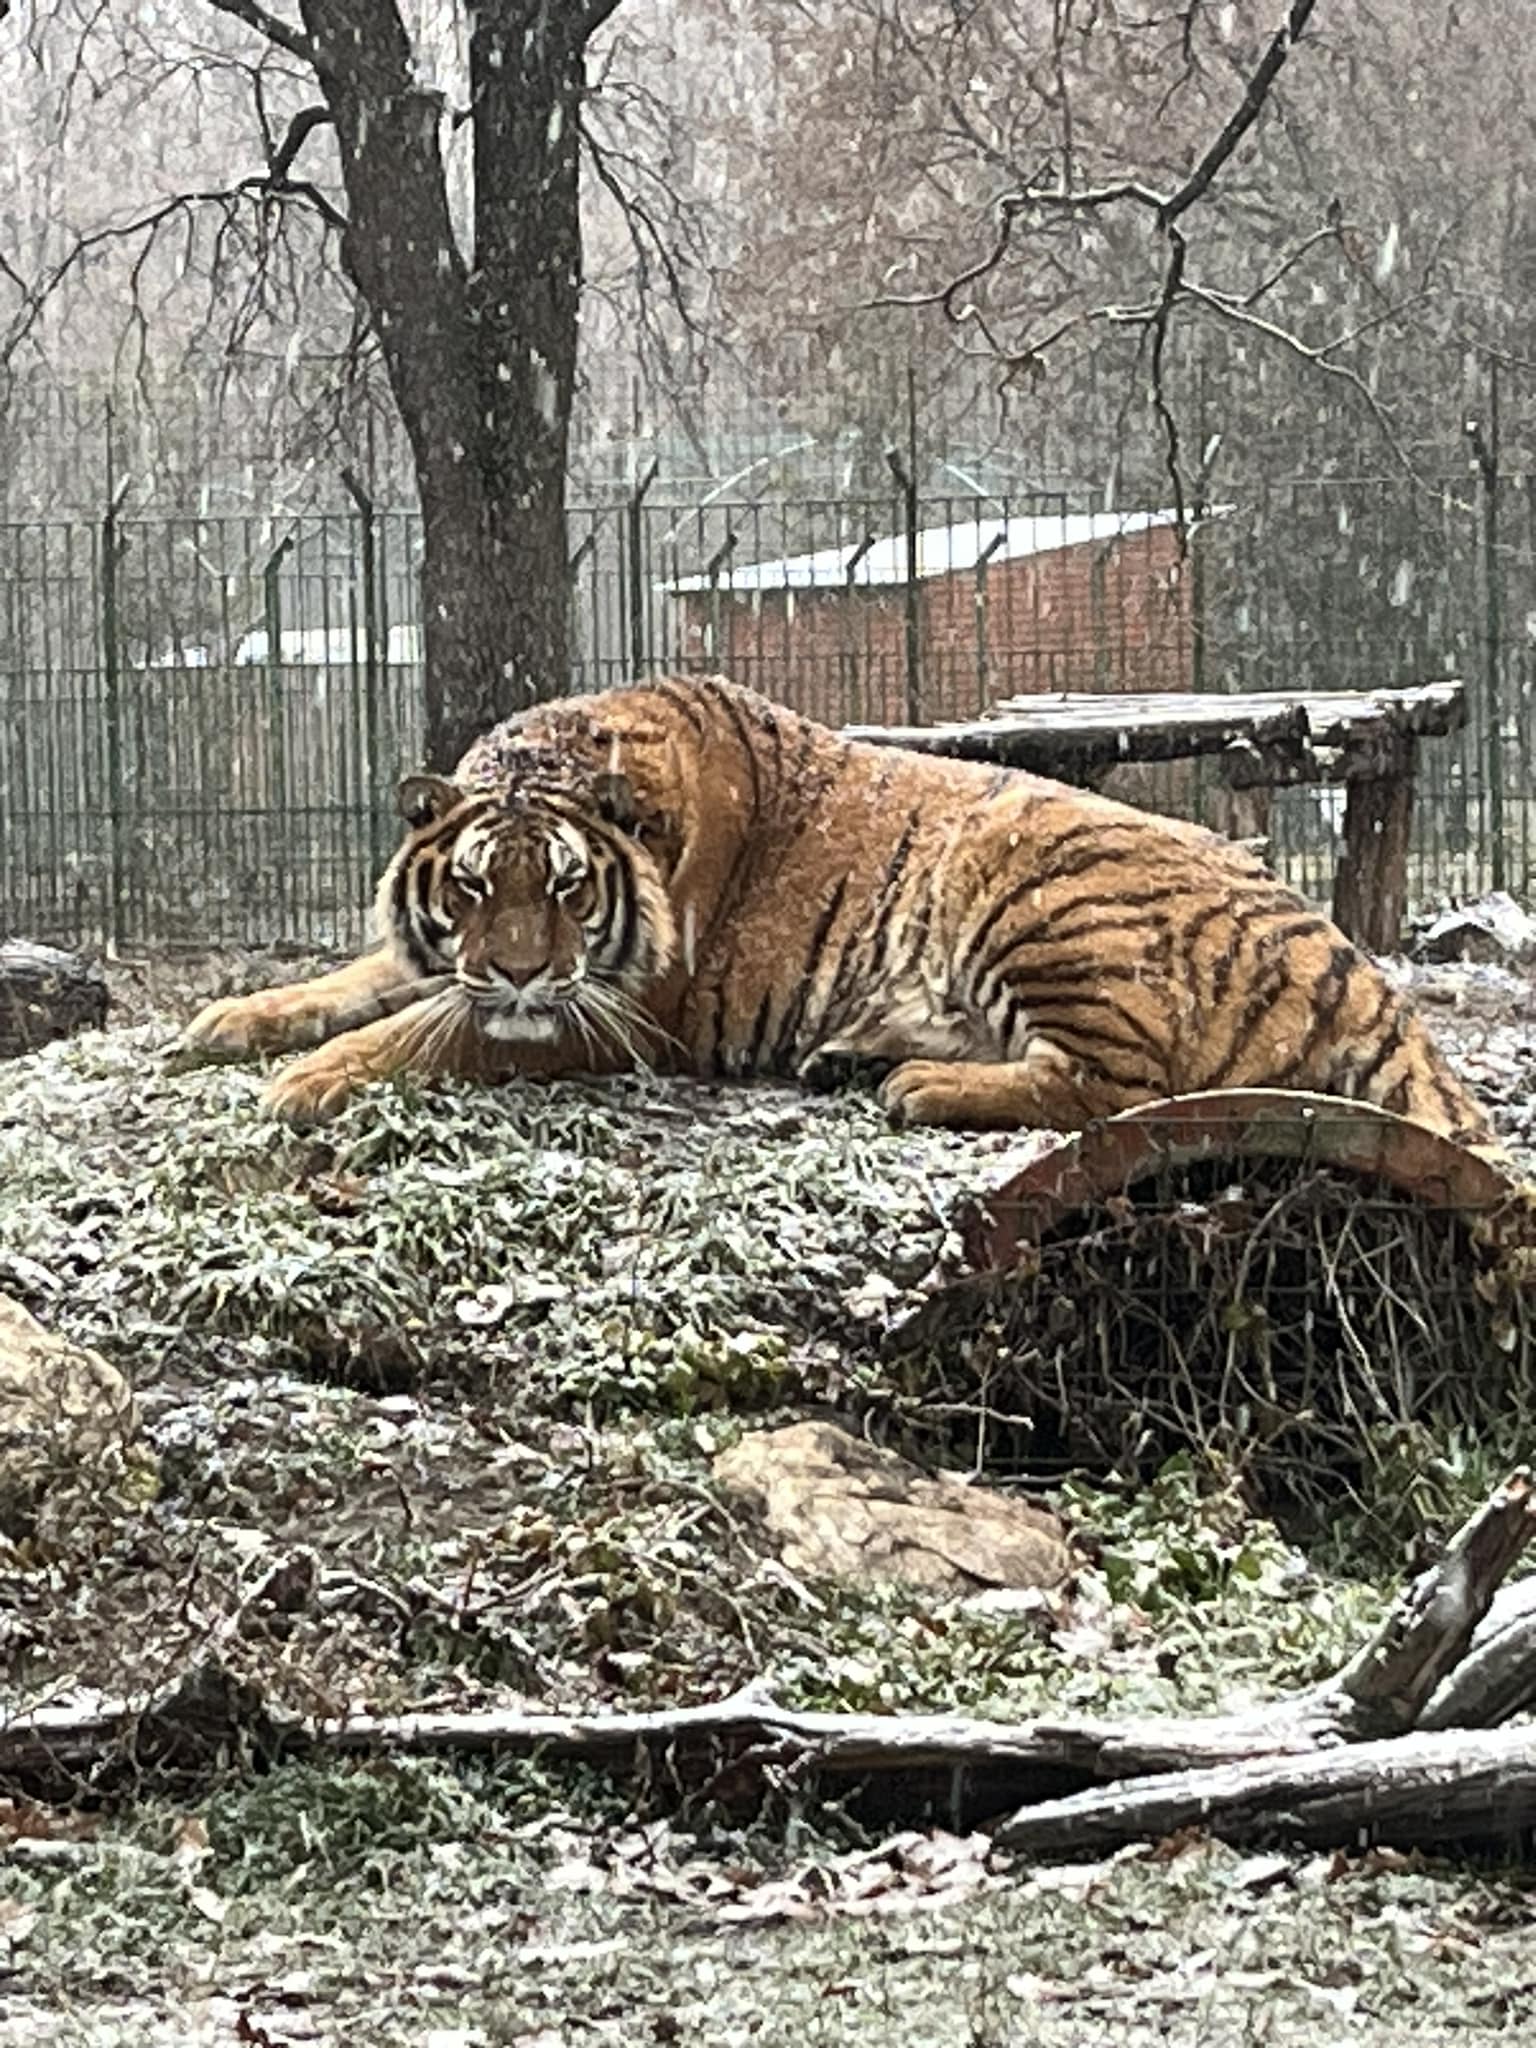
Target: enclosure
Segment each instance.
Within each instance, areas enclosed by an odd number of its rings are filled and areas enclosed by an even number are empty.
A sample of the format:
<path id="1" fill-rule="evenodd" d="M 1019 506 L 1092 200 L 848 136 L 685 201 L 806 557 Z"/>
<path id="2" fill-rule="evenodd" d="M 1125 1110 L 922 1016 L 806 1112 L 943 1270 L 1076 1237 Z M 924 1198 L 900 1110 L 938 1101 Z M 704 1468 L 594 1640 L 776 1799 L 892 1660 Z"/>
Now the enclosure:
<path id="1" fill-rule="evenodd" d="M 718 668 L 830 724 L 972 716 L 1007 695 L 1053 689 L 1331 690 L 1466 677 L 1470 714 L 1462 733 L 1424 747 L 1410 879 L 1418 906 L 1499 886 L 1528 894 L 1533 881 L 1531 648 L 1525 622 L 1536 615 L 1530 497 L 1520 476 L 1504 480 L 1497 588 L 1485 589 L 1483 538 L 1491 510 L 1456 477 L 1435 488 L 1383 476 L 1251 484 L 1180 531 L 1166 505 L 1106 513 L 1060 495 L 673 502 L 643 491 L 571 512 L 571 599 L 578 655 L 569 688 L 600 688 L 645 672 Z M 372 882 L 395 840 L 394 782 L 421 759 L 417 517 L 363 500 L 350 512 L 237 518 L 132 516 L 105 506 L 99 519 L 0 526 L 0 895 L 11 930 L 123 947 L 300 944 L 341 950 L 360 939 Z M 1342 811 L 1335 792 L 1282 791 L 1272 821 L 1273 856 L 1299 887 L 1326 898 Z M 1136 781 L 1133 801 L 1200 814 L 1204 784 L 1186 767 Z"/>

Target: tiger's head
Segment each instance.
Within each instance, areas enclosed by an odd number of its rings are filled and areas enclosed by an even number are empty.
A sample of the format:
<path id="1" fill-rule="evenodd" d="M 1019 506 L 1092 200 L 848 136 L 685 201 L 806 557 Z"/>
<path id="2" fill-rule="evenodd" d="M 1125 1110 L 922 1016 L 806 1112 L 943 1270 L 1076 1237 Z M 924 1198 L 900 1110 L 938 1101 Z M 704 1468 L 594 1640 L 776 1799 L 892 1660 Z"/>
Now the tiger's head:
<path id="1" fill-rule="evenodd" d="M 643 1051 L 645 992 L 667 972 L 677 952 L 677 928 L 660 866 L 642 840 L 632 787 L 622 774 L 595 774 L 578 789 L 523 782 L 478 792 L 433 775 L 411 775 L 400 785 L 399 804 L 409 832 L 379 886 L 378 917 L 382 934 L 423 976 L 449 974 L 473 1019 L 486 1036 L 503 1041 L 550 1042 L 569 1032 L 591 1049 L 605 1043 Z"/>

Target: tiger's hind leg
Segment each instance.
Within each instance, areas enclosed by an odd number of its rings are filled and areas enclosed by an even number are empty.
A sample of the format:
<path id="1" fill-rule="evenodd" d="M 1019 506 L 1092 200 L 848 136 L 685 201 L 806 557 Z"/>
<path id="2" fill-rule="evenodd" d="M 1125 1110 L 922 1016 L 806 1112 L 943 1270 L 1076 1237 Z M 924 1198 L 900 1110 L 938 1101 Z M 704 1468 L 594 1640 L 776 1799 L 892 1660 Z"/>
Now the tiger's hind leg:
<path id="1" fill-rule="evenodd" d="M 186 1066 L 308 1048 L 420 1002 L 444 986 L 444 978 L 424 978 L 402 966 L 391 951 L 382 948 L 309 981 L 219 1000 L 204 1008 L 189 1024 L 173 1056 L 176 1065 Z"/>
<path id="2" fill-rule="evenodd" d="M 1018 1128 L 1073 1131 L 1157 1097 L 1161 1091 L 1151 1083 L 1127 1084 L 1037 1038 L 1019 1060 L 993 1063 L 912 1059 L 895 1068 L 880 1090 L 881 1102 L 896 1123 L 964 1128 Z"/>

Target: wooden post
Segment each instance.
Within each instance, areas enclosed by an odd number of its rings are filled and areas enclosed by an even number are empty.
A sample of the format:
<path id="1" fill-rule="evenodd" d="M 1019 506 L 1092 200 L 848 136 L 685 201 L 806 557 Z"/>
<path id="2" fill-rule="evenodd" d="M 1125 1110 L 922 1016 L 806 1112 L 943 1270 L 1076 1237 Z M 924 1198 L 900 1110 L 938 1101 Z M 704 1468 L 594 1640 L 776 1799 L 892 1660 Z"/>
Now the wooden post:
<path id="1" fill-rule="evenodd" d="M 1346 764 L 1346 801 L 1343 848 L 1334 883 L 1333 918 L 1344 934 L 1370 953 L 1391 953 L 1399 949 L 1407 905 L 1407 862 L 1413 811 L 1416 745 L 1411 738 L 1398 736 L 1387 745 L 1378 739 L 1361 762 L 1362 772 L 1351 774 Z"/>

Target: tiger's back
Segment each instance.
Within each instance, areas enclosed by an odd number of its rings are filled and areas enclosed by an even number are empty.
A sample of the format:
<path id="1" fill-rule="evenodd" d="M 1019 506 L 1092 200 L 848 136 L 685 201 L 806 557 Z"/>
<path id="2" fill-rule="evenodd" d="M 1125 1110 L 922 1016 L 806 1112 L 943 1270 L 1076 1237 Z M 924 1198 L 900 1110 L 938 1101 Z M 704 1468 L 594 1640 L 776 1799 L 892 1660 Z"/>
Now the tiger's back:
<path id="1" fill-rule="evenodd" d="M 1465 1141 L 1488 1142 L 1487 1119 L 1440 1054 L 1406 996 L 1323 915 L 1290 892 L 1247 850 L 1185 821 L 1164 819 L 1019 771 L 843 741 L 828 732 L 804 753 L 804 722 L 755 698 L 743 727 L 733 718 L 712 742 L 721 759 L 751 749 L 758 814 L 732 908 L 700 951 L 678 1022 L 695 1071 L 814 1075 L 844 1059 L 920 1067 L 886 1083 L 890 1106 L 920 1121 L 1070 1128 L 1155 1097 L 1226 1087 L 1286 1086 L 1369 1100 Z"/>

